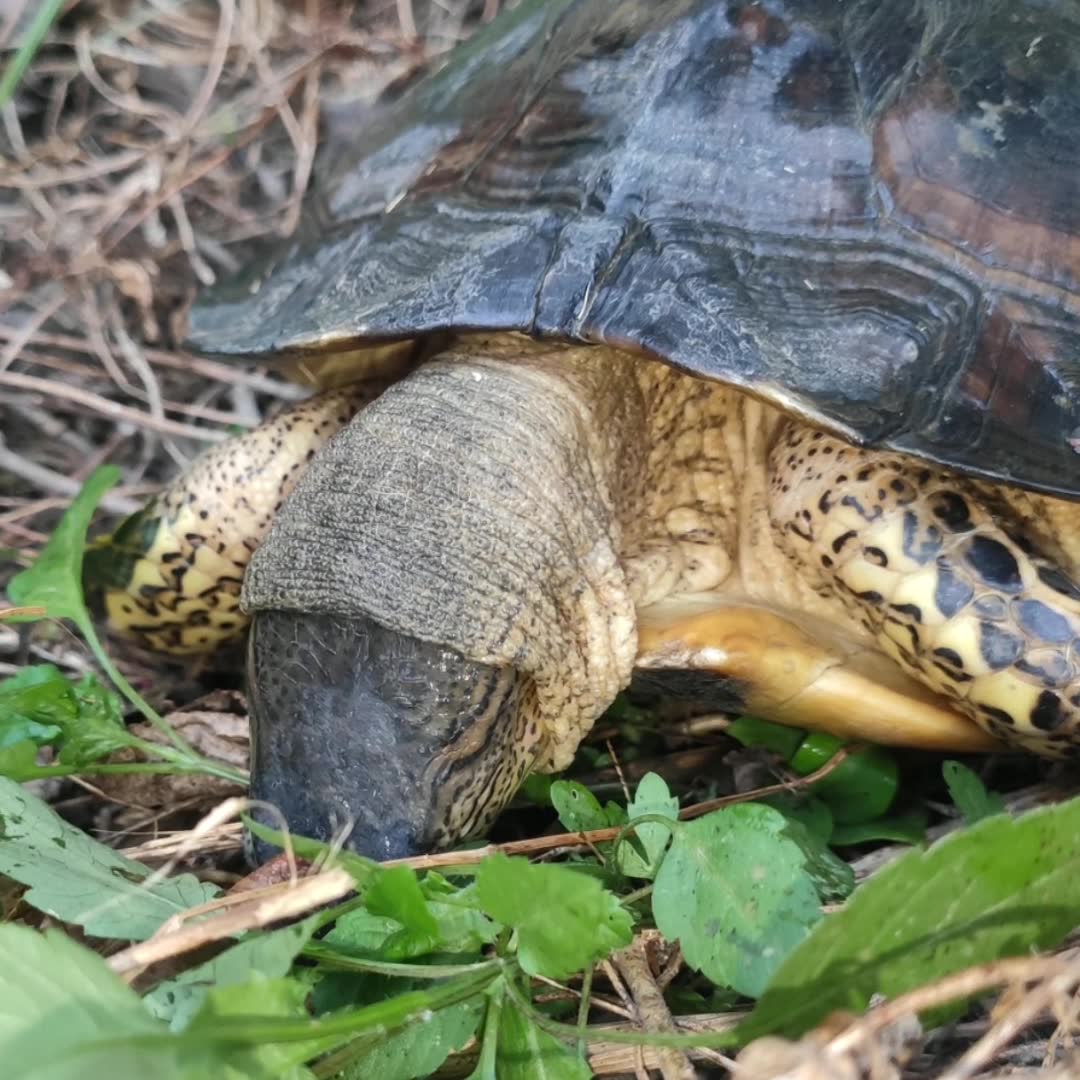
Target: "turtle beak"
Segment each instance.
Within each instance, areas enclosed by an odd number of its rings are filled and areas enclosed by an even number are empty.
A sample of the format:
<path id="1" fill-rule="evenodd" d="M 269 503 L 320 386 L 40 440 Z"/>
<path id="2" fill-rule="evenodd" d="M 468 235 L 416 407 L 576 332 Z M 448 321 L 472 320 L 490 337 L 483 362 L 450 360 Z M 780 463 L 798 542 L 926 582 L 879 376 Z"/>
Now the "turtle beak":
<path id="1" fill-rule="evenodd" d="M 527 747 L 525 710 L 528 682 L 516 671 L 472 662 L 453 650 L 392 631 L 369 619 L 271 610 L 256 612 L 249 637 L 248 676 L 252 734 L 252 797 L 280 809 L 292 833 L 325 841 L 344 833 L 347 847 L 381 861 L 428 852 L 485 829 L 514 793 L 542 747 Z M 281 819 L 261 807 L 254 811 L 255 819 L 280 830 Z M 269 846 L 254 840 L 254 855 L 261 861 L 273 853 Z"/>

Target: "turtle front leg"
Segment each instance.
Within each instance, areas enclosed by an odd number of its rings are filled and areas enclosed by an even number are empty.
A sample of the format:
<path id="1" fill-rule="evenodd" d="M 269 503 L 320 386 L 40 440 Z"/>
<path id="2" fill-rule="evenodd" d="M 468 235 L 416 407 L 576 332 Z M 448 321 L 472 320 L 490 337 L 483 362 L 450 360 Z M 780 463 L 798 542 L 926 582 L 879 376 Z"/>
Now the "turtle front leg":
<path id="1" fill-rule="evenodd" d="M 87 553 L 85 574 L 90 592 L 100 591 L 110 629 L 138 639 L 151 650 L 182 654 L 204 653 L 241 636 L 249 621 L 239 602 L 242 581 L 253 551 L 259 546 L 274 516 L 308 464 L 329 439 L 385 388 L 386 380 L 369 380 L 313 396 L 284 410 L 256 428 L 208 449 L 162 493 Z"/>
<path id="2" fill-rule="evenodd" d="M 1030 550 L 1019 519 L 1008 508 L 985 505 L 975 484 L 894 453 L 861 450 L 788 420 L 778 430 L 770 454 L 770 516 L 781 546 L 822 594 L 834 596 L 900 666 L 1000 740 L 1046 756 L 1062 756 L 1080 743 L 1080 591 L 1069 570 Z"/>

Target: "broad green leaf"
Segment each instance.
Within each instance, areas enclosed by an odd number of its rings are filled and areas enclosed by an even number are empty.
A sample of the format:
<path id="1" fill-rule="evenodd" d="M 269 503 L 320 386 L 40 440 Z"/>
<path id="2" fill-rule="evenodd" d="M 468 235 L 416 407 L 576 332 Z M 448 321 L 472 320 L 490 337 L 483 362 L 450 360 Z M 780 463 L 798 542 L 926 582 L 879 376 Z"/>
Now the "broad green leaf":
<path id="1" fill-rule="evenodd" d="M 339 917 L 321 942 L 348 955 L 366 957 L 381 955 L 380 951 L 383 944 L 391 935 L 401 929 L 401 924 L 395 919 L 382 915 L 375 915 L 363 907 L 348 912 Z"/>
<path id="2" fill-rule="evenodd" d="M 474 883 L 459 888 L 434 871 L 428 871 L 420 885 L 428 902 L 428 909 L 438 924 L 438 951 L 460 954 L 477 953 L 497 939 L 499 928 L 482 912 Z"/>
<path id="3" fill-rule="evenodd" d="M 109 970 L 103 959 L 57 930 L 40 933 L 12 923 L 0 925 L 0 1003 L 0 1054 L 5 1080 L 20 1080 L 25 1077 L 75 1078 L 97 1074 L 79 1072 L 86 1060 L 78 1060 L 79 1051 L 94 1043 L 163 1032 L 161 1025 L 146 1013 L 137 995 Z"/>
<path id="4" fill-rule="evenodd" d="M 671 828 L 659 822 L 645 822 L 635 828 L 633 842 L 629 837 L 618 846 L 617 859 L 620 870 L 627 876 L 651 880 L 655 875 L 673 832 Z M 628 815 L 631 822 L 648 815 L 664 817 L 674 822 L 678 820 L 679 800 L 672 796 L 665 781 L 655 773 L 649 773 L 642 778 L 628 807 Z M 635 849 L 634 840 L 641 847 L 644 857 Z"/>
<path id="5" fill-rule="evenodd" d="M 37 744 L 29 740 L 24 740 L 0 750 L 0 777 L 7 777 L 15 781 L 23 781 L 32 779 L 38 774 L 39 768 L 36 763 L 38 748 Z"/>
<path id="6" fill-rule="evenodd" d="M 833 853 L 820 837 L 812 833 L 801 821 L 789 819 L 784 834 L 798 845 L 804 856 L 806 872 L 812 881 L 821 902 L 839 901 L 850 895 L 855 886 L 854 872 L 850 865 Z"/>
<path id="7" fill-rule="evenodd" d="M 380 955 L 388 959 L 401 959 L 425 954 L 433 950 L 438 943 L 439 927 L 431 913 L 414 871 L 410 867 L 400 866 L 376 870 L 371 884 L 363 896 L 369 913 L 394 918 L 402 926 L 386 938 L 380 947 Z"/>
<path id="8" fill-rule="evenodd" d="M 834 829 L 831 843 L 835 846 L 851 845 L 874 841 L 886 841 L 911 844 L 920 844 L 925 840 L 928 815 L 923 808 L 916 808 L 861 824 L 837 825 Z"/>
<path id="9" fill-rule="evenodd" d="M 202 1006 L 184 1032 L 184 1043 L 189 1055 L 206 1029 L 210 1029 L 205 1045 L 209 1064 L 224 1055 L 212 1032 L 231 1017 L 305 1021 L 310 1018 L 305 1003 L 311 987 L 306 980 L 291 978 L 260 979 L 209 990 Z M 346 1041 L 348 1036 L 337 1034 L 301 1041 L 283 1041 L 261 1040 L 256 1043 L 229 1048 L 228 1062 L 237 1077 L 255 1077 L 270 1080 L 308 1080 L 312 1075 L 303 1062 Z M 206 1076 L 216 1075 L 208 1069 Z"/>
<path id="10" fill-rule="evenodd" d="M 832 812 L 828 804 L 812 795 L 782 792 L 757 801 L 764 805 L 770 806 L 784 814 L 788 819 L 800 822 L 812 836 L 823 844 L 829 843 L 834 831 L 834 820 Z"/>
<path id="11" fill-rule="evenodd" d="M 232 946 L 211 960 L 155 987 L 143 1000 L 151 1015 L 168 1022 L 171 1030 L 182 1031 L 198 1011 L 212 988 L 221 988 L 250 982 L 253 978 L 276 979 L 288 974 L 296 957 L 318 927 L 317 917 L 311 917 L 299 923 L 266 933 L 256 933 Z"/>
<path id="12" fill-rule="evenodd" d="M 408 1080 L 429 1075 L 437 1070 L 451 1053 L 462 1048 L 474 1034 L 482 1018 L 484 999 L 479 996 L 472 1000 L 431 1013 L 426 1017 L 388 1036 L 380 1038 L 368 1049 L 350 1063 L 339 1075 L 341 1080 Z"/>
<path id="13" fill-rule="evenodd" d="M 604 889 L 597 880 L 558 865 L 532 865 L 525 859 L 496 854 L 482 861 L 476 877 L 477 895 L 485 911 L 493 918 L 518 931 L 518 962 L 527 973 L 561 979 L 581 970 L 632 940 L 632 919 L 613 894 Z"/>
<path id="14" fill-rule="evenodd" d="M 496 1073 L 499 1080 L 589 1080 L 593 1074 L 589 1066 L 567 1047 L 542 1029 L 507 1000 L 502 1005 L 497 1036 Z"/>
<path id="15" fill-rule="evenodd" d="M 8 584 L 8 595 L 17 606 L 43 606 L 50 617 L 71 619 L 81 628 L 89 625 L 90 621 L 83 597 L 82 570 L 86 532 L 96 506 L 106 491 L 117 483 L 121 472 L 114 465 L 96 469 L 63 516 L 45 547 L 32 566 L 16 575 Z"/>
<path id="16" fill-rule="evenodd" d="M 926 851 L 913 850 L 877 873 L 857 889 L 843 909 L 822 922 L 775 974 L 753 1015 L 739 1032 L 750 1039 L 773 1031 L 797 1037 L 837 1008 L 861 1013 L 875 992 L 892 997 L 966 967 L 1057 945 L 1080 921 L 1080 798 L 1019 817 L 996 816 L 943 839 Z"/>
<path id="17" fill-rule="evenodd" d="M 714 982 L 754 998 L 761 993 L 772 974 L 821 917 L 820 902 L 801 847 L 788 836 L 789 822 L 777 811 L 764 805 L 742 804 L 681 824 L 657 875 L 652 896 L 653 911 L 657 926 L 668 940 L 680 940 L 685 959 Z"/>
<path id="18" fill-rule="evenodd" d="M 589 789 L 576 781 L 559 780 L 551 783 L 550 794 L 551 804 L 555 809 L 564 828 L 570 832 L 581 832 L 608 827 L 607 816 L 598 801 Z"/>
<path id="19" fill-rule="evenodd" d="M 943 776 L 948 787 L 952 800 L 968 825 L 973 825 L 984 818 L 1005 812 L 1005 802 L 999 794 L 988 791 L 978 774 L 958 761 L 950 760 L 944 763 L 942 768 Z"/>
<path id="20" fill-rule="evenodd" d="M 29 887 L 24 897 L 27 903 L 63 921 L 80 925 L 89 935 L 140 940 L 149 937 L 171 916 L 215 897 L 220 891 L 188 875 L 162 880 L 148 887 L 145 883 L 151 872 L 146 867 L 126 858 L 63 821 L 48 806 L 12 780 L 0 776 L 0 872 Z"/>

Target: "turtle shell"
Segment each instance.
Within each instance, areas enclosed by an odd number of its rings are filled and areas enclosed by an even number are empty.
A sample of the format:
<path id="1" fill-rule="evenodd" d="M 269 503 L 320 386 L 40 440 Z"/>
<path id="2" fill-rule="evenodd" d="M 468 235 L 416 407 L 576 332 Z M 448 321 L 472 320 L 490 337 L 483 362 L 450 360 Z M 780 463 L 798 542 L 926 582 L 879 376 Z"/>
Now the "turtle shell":
<path id="1" fill-rule="evenodd" d="M 382 107 L 350 147 L 330 147 L 298 238 L 253 277 L 207 297 L 192 315 L 191 343 L 201 351 L 256 360 L 414 337 L 442 330 L 503 330 L 624 346 L 740 387 L 859 443 L 894 448 L 981 476 L 1080 497 L 1080 14 L 1069 0 L 888 0 L 777 0 L 729 4 L 700 0 L 525 0 L 455 51 L 441 69 Z"/>

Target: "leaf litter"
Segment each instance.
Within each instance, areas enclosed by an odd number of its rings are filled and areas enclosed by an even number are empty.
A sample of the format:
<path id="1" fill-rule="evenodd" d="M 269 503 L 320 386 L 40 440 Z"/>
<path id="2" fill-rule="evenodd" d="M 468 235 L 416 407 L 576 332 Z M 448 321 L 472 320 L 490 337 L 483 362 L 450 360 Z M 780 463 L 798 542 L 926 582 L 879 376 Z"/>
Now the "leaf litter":
<path id="1" fill-rule="evenodd" d="M 0 758 L 0 873 L 5 874 L 1 1000 L 0 1060 L 17 1063 L 13 1077 L 160 1076 L 522 1077 L 723 1074 L 744 1041 L 739 1076 L 990 1076 L 1011 1064 L 1045 1064 L 1045 1077 L 1080 1072 L 1071 1055 L 1080 962 L 1065 944 L 1080 915 L 1075 886 L 1075 805 L 1065 802 L 1011 818 L 1024 794 L 950 762 L 943 788 L 886 814 L 894 793 L 878 786 L 870 813 L 813 786 L 833 773 L 832 793 L 858 790 L 868 770 L 842 780 L 843 754 L 799 777 L 765 748 L 712 750 L 703 720 L 656 735 L 647 710 L 623 708 L 583 751 L 573 779 L 538 784 L 527 824 L 485 846 L 378 867 L 313 848 L 250 880 L 239 878 L 242 800 L 232 800 L 186 827 L 179 802 L 201 803 L 191 789 L 161 801 L 121 780 L 167 784 L 153 766 L 197 778 L 218 761 L 231 784 L 244 763 L 212 738 L 193 746 L 184 723 L 138 728 L 124 722 L 132 706 L 152 726 L 171 703 L 196 699 L 180 672 L 162 682 L 150 660 L 122 646 L 97 646 L 74 561 L 96 503 L 100 517 L 130 512 L 195 451 L 299 392 L 271 372 L 238 372 L 177 351 L 178 328 L 196 289 L 242 264 L 252 244 L 290 233 L 311 174 L 318 132 L 356 123 L 380 88 L 428 64 L 498 6 L 491 3 L 343 7 L 315 0 L 228 0 L 187 4 L 86 0 L 66 8 L 22 73 L 3 126 L 0 207 L 7 275 L 0 283 L 0 539 L 9 578 L 51 547 L 37 577 L 22 578 L 1 615 Z M 26 41 L 32 4 L 6 4 L 6 60 Z M 93 469 L 107 461 L 120 466 L 120 484 Z M 59 619 L 73 620 L 89 648 L 76 643 Z M 1061 798 L 1044 784 L 1039 802 Z"/>

